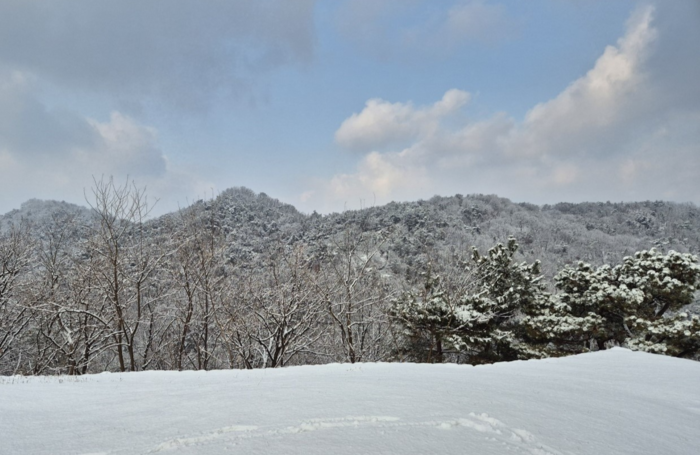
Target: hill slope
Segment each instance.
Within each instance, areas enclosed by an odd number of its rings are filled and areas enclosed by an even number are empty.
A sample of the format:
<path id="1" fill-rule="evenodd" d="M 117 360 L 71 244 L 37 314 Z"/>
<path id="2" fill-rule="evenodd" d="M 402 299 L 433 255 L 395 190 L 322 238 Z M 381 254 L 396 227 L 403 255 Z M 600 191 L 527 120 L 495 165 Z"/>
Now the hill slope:
<path id="1" fill-rule="evenodd" d="M 110 454 L 158 453 L 323 454 L 465 454 L 694 454 L 700 446 L 700 390 L 697 386 L 700 375 L 700 363 L 618 349 L 563 358 L 479 366 L 404 364 L 338 364 L 269 370 L 197 372 L 152 372 L 89 375 L 78 378 L 52 377 L 8 377 L 0 380 L 0 453 L 35 454 L 101 453 Z"/>
<path id="2" fill-rule="evenodd" d="M 581 260 L 595 264 L 615 263 L 634 252 L 654 247 L 696 254 L 700 253 L 700 208 L 692 204 L 652 201 L 632 203 L 565 203 L 541 206 L 511 201 L 494 195 L 436 196 L 428 200 L 389 204 L 382 206 L 325 215 L 300 213 L 292 206 L 246 188 L 239 187 L 225 190 L 213 200 L 196 202 L 182 211 L 222 226 L 229 243 L 229 257 L 246 268 L 273 242 L 304 245 L 311 250 L 322 249 L 344 231 L 381 232 L 387 237 L 385 248 L 389 264 L 397 275 L 410 275 L 425 265 L 431 255 L 477 247 L 483 251 L 513 235 L 519 240 L 523 259 L 541 261 L 545 275 L 552 276 L 565 264 Z M 0 216 L 0 233 L 24 219 L 30 221 L 36 231 L 46 230 L 57 215 L 61 220 L 71 216 L 80 224 L 89 224 L 89 209 L 62 202 L 30 200 L 19 209 Z M 177 224 L 179 214 L 171 213 L 149 221 L 150 233 L 162 232 Z"/>
<path id="3" fill-rule="evenodd" d="M 292 206 L 244 188 L 228 189 L 212 200 L 196 202 L 178 212 L 145 221 L 148 211 L 144 195 L 130 187 L 118 188 L 107 185 L 93 211 L 64 203 L 33 201 L 0 218 L 0 282 L 0 333 L 0 374 L 98 373 L 104 371 L 251 368 L 329 363 L 341 361 L 433 360 L 433 349 L 443 359 L 442 345 L 428 329 L 405 333 L 401 317 L 390 315 L 395 302 L 409 295 L 422 296 L 429 278 L 439 277 L 447 299 L 457 303 L 481 291 L 471 246 L 484 252 L 513 235 L 521 245 L 513 250 L 513 263 L 540 261 L 543 287 L 556 293 L 553 277 L 563 266 L 581 261 L 616 266 L 624 257 L 651 248 L 697 254 L 700 250 L 700 209 L 694 205 L 657 202 L 618 204 L 562 204 L 540 207 L 485 195 L 442 197 L 328 215 L 302 214 Z M 607 345 L 626 345 L 625 331 L 583 329 L 582 335 L 569 342 L 579 351 L 594 342 L 600 349 Z M 697 331 L 673 331 L 668 323 L 666 328 L 692 340 L 675 354 L 690 358 L 698 357 Z M 475 352 L 452 346 L 446 350 L 449 361 L 482 363 Z M 670 309 L 684 315 L 700 311 L 696 295 L 684 296 Z M 640 325 L 635 339 L 659 340 Z M 504 317 L 526 308 L 522 298 Z M 700 321 L 686 326 L 700 328 Z M 656 308 L 663 313 L 672 306 Z"/>

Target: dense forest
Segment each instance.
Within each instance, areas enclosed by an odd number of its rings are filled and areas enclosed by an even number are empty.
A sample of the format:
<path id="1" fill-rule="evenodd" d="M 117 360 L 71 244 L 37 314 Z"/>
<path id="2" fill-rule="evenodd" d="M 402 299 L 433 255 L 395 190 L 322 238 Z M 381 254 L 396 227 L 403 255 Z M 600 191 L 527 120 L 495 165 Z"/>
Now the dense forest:
<path id="1" fill-rule="evenodd" d="M 700 348 L 697 292 L 700 287 L 700 207 L 666 202 L 561 204 L 538 206 L 487 195 L 452 196 L 325 215 L 299 213 L 294 207 L 244 188 L 234 188 L 170 214 L 153 218 L 145 189 L 104 180 L 95 183 L 84 208 L 61 202 L 30 201 L 0 218 L 0 374 L 70 374 L 157 369 L 257 368 L 336 362 L 401 361 L 481 363 L 562 355 L 619 346 L 696 359 Z"/>

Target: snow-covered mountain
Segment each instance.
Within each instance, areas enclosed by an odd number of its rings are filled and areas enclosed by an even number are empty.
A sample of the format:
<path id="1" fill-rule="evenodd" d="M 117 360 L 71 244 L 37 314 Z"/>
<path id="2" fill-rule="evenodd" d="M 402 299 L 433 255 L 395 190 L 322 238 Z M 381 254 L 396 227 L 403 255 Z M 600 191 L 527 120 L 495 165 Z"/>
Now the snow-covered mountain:
<path id="1" fill-rule="evenodd" d="M 30 199 L 21 205 L 20 209 L 16 209 L 0 216 L 0 233 L 5 233 L 13 226 L 18 226 L 22 223 L 27 223 L 40 229 L 49 224 L 56 218 L 73 218 L 76 222 L 85 224 L 92 218 L 91 209 L 62 201 L 49 201 L 34 199 Z"/>
<path id="2" fill-rule="evenodd" d="M 338 364 L 245 371 L 111 373 L 73 377 L 0 377 L 0 454 L 134 454 L 155 453 L 188 454 L 398 454 L 496 454 L 583 455 L 696 454 L 700 445 L 700 363 L 696 362 L 617 349 L 564 358 L 513 362 L 484 366 L 409 364 Z"/>
<path id="3" fill-rule="evenodd" d="M 32 201 L 0 218 L 0 266 L 0 374 L 82 374 L 106 371 L 250 368 L 362 361 L 444 361 L 479 363 L 569 353 L 620 345 L 696 359 L 700 348 L 700 319 L 696 319 L 700 274 L 694 254 L 700 253 L 700 209 L 694 205 L 657 202 L 630 203 L 562 204 L 540 207 L 485 195 L 442 197 L 326 215 L 300 213 L 292 206 L 244 188 L 229 189 L 215 198 L 154 219 L 147 219 L 146 197 L 136 189 L 105 184 L 96 192 L 95 211 L 59 202 Z M 661 265 L 665 253 L 682 260 L 671 267 L 660 265 L 651 282 L 644 268 L 634 268 L 640 288 L 635 295 L 623 291 L 630 320 L 617 299 L 616 313 L 600 308 L 601 318 L 618 319 L 601 329 L 602 319 L 589 320 L 584 297 L 565 326 L 580 332 L 555 337 L 553 330 L 541 331 L 549 320 L 543 304 L 557 304 L 562 297 L 555 275 L 573 263 L 588 271 L 605 264 L 595 282 L 629 290 L 629 273 L 617 278 L 605 272 L 636 253 L 657 246 Z M 482 358 L 463 342 L 468 339 L 488 340 L 474 331 L 490 334 L 494 327 L 451 328 L 448 316 L 442 329 L 419 323 L 422 303 L 436 301 L 430 296 L 438 296 L 436 312 L 449 300 L 448 313 L 473 314 L 462 307 L 469 301 L 477 315 L 497 315 L 492 324 L 520 327 L 511 342 L 523 348 L 527 336 L 540 347 L 515 351 L 493 349 L 489 340 Z M 538 286 L 520 294 L 510 281 L 496 287 L 484 285 L 501 276 L 517 281 L 510 268 L 488 276 L 480 276 L 472 245 L 484 254 L 510 238 L 506 265 L 533 264 L 530 275 L 516 275 Z M 646 286 L 667 272 L 682 287 L 675 291 Z M 524 314 L 538 318 L 535 329 L 518 325 Z M 443 341 L 445 327 L 464 332 L 458 344 L 453 332 Z M 498 300 L 511 306 L 496 312 L 487 305 Z M 491 300 L 469 300 L 487 290 Z M 555 341 L 566 350 L 542 350 Z M 636 333 L 633 344 L 627 344 L 630 331 Z M 640 300 L 648 319 L 641 319 Z"/>
<path id="4" fill-rule="evenodd" d="M 261 193 L 240 187 L 225 190 L 212 200 L 195 202 L 179 212 L 195 212 L 199 218 L 209 218 L 224 229 L 230 243 L 229 254 L 242 265 L 255 258 L 262 249 L 272 241 L 308 245 L 311 249 L 329 241 L 338 232 L 352 228 L 365 232 L 382 232 L 390 236 L 387 245 L 397 263 L 394 268 L 404 274 L 415 264 L 424 265 L 426 249 L 435 251 L 475 246 L 483 251 L 512 235 L 518 239 L 525 260 L 541 260 L 545 275 L 553 275 L 565 264 L 582 260 L 593 264 L 614 263 L 635 252 L 653 247 L 696 254 L 700 253 L 700 208 L 695 205 L 656 201 L 632 203 L 565 203 L 541 206 L 514 202 L 492 195 L 436 197 L 426 201 L 392 203 L 382 206 L 325 215 L 299 213 L 294 207 Z M 29 200 L 18 209 L 0 216 L 0 234 L 25 219 L 38 231 L 50 225 L 53 219 L 75 217 L 79 224 L 88 224 L 91 209 L 64 202 Z M 176 212 L 150 220 L 151 232 L 160 232 L 180 215 Z"/>

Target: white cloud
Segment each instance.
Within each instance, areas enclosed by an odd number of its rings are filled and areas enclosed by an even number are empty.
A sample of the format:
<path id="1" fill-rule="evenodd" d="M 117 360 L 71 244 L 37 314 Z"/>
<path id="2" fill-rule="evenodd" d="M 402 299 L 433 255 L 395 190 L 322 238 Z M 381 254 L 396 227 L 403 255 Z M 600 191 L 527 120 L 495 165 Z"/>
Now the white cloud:
<path id="1" fill-rule="evenodd" d="M 319 186 L 303 206 L 314 204 L 328 210 L 337 210 L 345 203 L 376 197 L 376 203 L 429 197 L 435 194 L 473 193 L 495 193 L 518 200 L 543 203 L 563 201 L 665 199 L 700 202 L 700 97 L 696 97 L 696 83 L 674 85 L 669 82 L 691 79 L 659 67 L 660 60 L 686 73 L 700 75 L 700 63 L 688 61 L 698 48 L 689 42 L 682 48 L 674 37 L 685 32 L 681 25 L 689 26 L 682 7 L 671 14 L 666 10 L 659 14 L 651 6 L 642 6 L 630 17 L 625 35 L 604 50 L 590 71 L 573 82 L 556 97 L 533 107 L 520 122 L 504 113 L 483 120 L 467 121 L 458 114 L 468 99 L 466 92 L 450 89 L 441 101 L 427 107 L 416 107 L 409 103 L 392 103 L 380 100 L 370 100 L 363 111 L 348 118 L 335 133 L 339 145 L 365 154 L 355 172 L 337 175 Z M 674 54 L 677 61 L 668 58 L 668 54 Z"/>
<path id="2" fill-rule="evenodd" d="M 83 189 L 92 186 L 92 176 L 132 177 L 140 185 L 147 185 L 151 194 L 169 203 L 160 205 L 159 211 L 175 208 L 190 198 L 212 193 L 215 186 L 199 176 L 195 168 L 168 159 L 155 129 L 144 124 L 139 112 L 174 118 L 229 101 L 251 102 L 264 97 L 265 76 L 280 68 L 306 66 L 312 61 L 315 47 L 314 26 L 314 0 L 272 0 L 268 1 L 246 0 L 203 2 L 192 0 L 122 0 L 115 2 L 95 0 L 67 0 L 55 3 L 38 0 L 7 0 L 0 2 L 0 213 L 15 208 L 27 198 L 64 199 L 79 203 L 83 201 Z M 83 113 L 87 107 L 100 118 L 91 118 Z"/>
<path id="3" fill-rule="evenodd" d="M 103 168 L 111 173 L 152 176 L 162 176 L 166 171 L 166 161 L 162 151 L 157 147 L 157 133 L 155 129 L 137 124 L 133 119 L 118 112 L 112 112 L 109 121 L 102 123 L 91 119 L 87 120 L 99 136 L 99 143 L 97 147 L 91 150 L 81 150 L 86 166 L 94 168 Z"/>
<path id="4" fill-rule="evenodd" d="M 457 89 L 446 92 L 441 100 L 430 106 L 416 109 L 411 103 L 390 103 L 380 99 L 372 99 L 367 102 L 365 108 L 358 114 L 354 114 L 349 118 L 345 120 L 335 134 L 336 142 L 343 147 L 353 150 L 379 149 L 404 143 L 415 138 L 428 136 L 435 133 L 439 126 L 440 120 L 455 113 L 469 102 L 470 97 L 469 93 Z"/>
<path id="5" fill-rule="evenodd" d="M 599 143 L 608 142 L 626 133 L 626 129 L 636 122 L 635 110 L 650 109 L 644 69 L 644 65 L 658 32 L 651 25 L 653 9 L 648 7 L 636 12 L 629 21 L 627 33 L 618 42 L 616 46 L 608 46 L 593 68 L 583 77 L 575 81 L 554 99 L 537 105 L 528 112 L 524 121 L 514 133 L 509 152 L 514 155 L 537 156 L 552 153 L 557 154 L 576 153 L 580 148 L 579 144 L 590 142 L 588 136 L 594 131 Z"/>
<path id="6" fill-rule="evenodd" d="M 332 178 L 328 185 L 330 193 L 334 199 L 340 198 L 345 201 L 352 200 L 358 195 L 365 200 L 371 196 L 372 200 L 385 200 L 398 191 L 406 195 L 418 195 L 430 182 L 425 174 L 425 170 L 419 166 L 405 163 L 390 156 L 385 156 L 376 152 L 372 152 L 363 158 L 359 166 L 359 172 L 352 174 L 340 174 Z"/>
<path id="7" fill-rule="evenodd" d="M 119 112 L 113 112 L 108 121 L 101 122 L 64 110 L 50 110 L 33 95 L 31 79 L 18 71 L 0 78 L 0 214 L 17 207 L 18 202 L 34 197 L 49 199 L 64 199 L 76 203 L 83 203 L 83 190 L 92 186 L 92 177 L 111 176 L 120 179 L 129 176 L 142 186 L 147 186 L 154 190 L 153 196 L 167 199 L 172 203 L 201 192 L 208 185 L 194 174 L 172 166 L 159 146 L 156 131 Z"/>

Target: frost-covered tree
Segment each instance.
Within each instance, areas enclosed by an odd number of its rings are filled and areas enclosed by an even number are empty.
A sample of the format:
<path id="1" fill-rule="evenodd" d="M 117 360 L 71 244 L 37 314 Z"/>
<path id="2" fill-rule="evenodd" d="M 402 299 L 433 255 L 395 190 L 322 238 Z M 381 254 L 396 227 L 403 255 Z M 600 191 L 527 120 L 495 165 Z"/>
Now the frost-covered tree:
<path id="1" fill-rule="evenodd" d="M 695 293 L 700 289 L 700 267 L 696 256 L 671 251 L 665 255 L 652 248 L 625 258 L 622 263 L 614 267 L 606 265 L 596 268 L 581 262 L 573 267 L 567 267 L 555 277 L 556 287 L 560 291 L 553 303 L 551 317 L 562 319 L 557 328 L 551 323 L 548 327 L 543 317 L 532 319 L 530 323 L 532 327 L 540 326 L 540 331 L 551 329 L 548 336 L 567 352 L 585 349 L 586 342 L 600 349 L 613 345 L 622 345 L 634 349 L 683 357 L 691 357 L 700 350 L 700 319 L 682 310 L 693 302 Z"/>
<path id="2" fill-rule="evenodd" d="M 469 363 L 476 364 L 540 356 L 539 352 L 532 349 L 521 337 L 523 330 L 521 323 L 524 316 L 539 311 L 548 297 L 542 282 L 538 262 L 530 264 L 514 262 L 514 256 L 519 248 L 515 238 L 509 238 L 507 245 L 499 244 L 489 250 L 488 254 L 483 257 L 474 247 L 471 267 L 464 272 L 470 274 L 470 284 L 467 291 L 456 297 L 447 293 L 441 288 L 439 279 L 427 275 L 425 291 L 422 295 L 407 294 L 395 304 L 392 313 L 393 318 L 402 322 L 409 333 L 428 332 L 432 337 L 435 349 L 440 359 L 445 348 L 458 352 L 467 357 Z"/>
<path id="3" fill-rule="evenodd" d="M 106 303 L 96 291 L 95 286 L 97 262 L 96 258 L 81 254 L 81 248 L 69 248 L 72 238 L 81 228 L 72 215 L 55 214 L 42 237 L 35 244 L 35 266 L 31 277 L 32 285 L 25 290 L 26 307 L 30 309 L 32 319 L 30 329 L 33 347 L 25 352 L 26 363 L 21 371 L 36 374 L 56 373 L 74 375 L 87 373 L 92 365 L 99 361 L 100 355 L 112 345 L 110 327 L 106 314 Z M 98 363 L 98 372 L 106 365 Z"/>
<path id="4" fill-rule="evenodd" d="M 12 350 L 13 345 L 22 335 L 30 320 L 27 308 L 18 296 L 19 278 L 28 266 L 30 261 L 31 243 L 26 224 L 14 227 L 6 234 L 0 236 L 0 360 L 6 359 L 11 360 L 10 365 L 14 365 L 18 362 L 14 357 L 22 357 Z M 7 368 L 0 368 L 0 373 L 15 372 Z"/>
<path id="5" fill-rule="evenodd" d="M 87 199 L 92 208 L 96 221 L 91 227 L 86 255 L 95 258 L 96 285 L 109 307 L 114 344 L 120 371 L 143 369 L 151 362 L 155 323 L 155 307 L 165 293 L 154 278 L 171 252 L 155 249 L 154 240 L 145 230 L 145 220 L 153 206 L 148 201 L 145 190 L 128 181 L 122 186 L 118 185 L 111 179 L 96 181 L 92 190 L 93 200 Z"/>
<path id="6" fill-rule="evenodd" d="M 397 351 L 398 356 L 415 360 L 429 362 L 443 362 L 445 355 L 445 350 L 453 347 L 450 342 L 462 327 L 457 315 L 458 297 L 446 291 L 441 276 L 433 273 L 430 263 L 428 269 L 424 274 L 423 288 L 418 291 L 413 290 L 405 292 L 394 301 L 389 311 L 389 317 L 401 327 L 401 345 Z"/>
<path id="7" fill-rule="evenodd" d="M 381 250 L 384 242 L 382 236 L 367 234 L 354 229 L 348 229 L 332 242 L 325 255 L 314 266 L 318 271 L 316 278 L 316 285 L 325 307 L 333 329 L 330 333 L 331 349 L 338 360 L 350 362 L 373 361 L 380 360 L 386 332 L 386 313 L 380 307 L 389 292 L 382 277 L 384 263 Z"/>
<path id="8" fill-rule="evenodd" d="M 474 248 L 473 253 L 473 268 L 476 287 L 473 292 L 464 296 L 459 317 L 463 322 L 464 328 L 460 336 L 454 339 L 454 343 L 457 348 L 469 354 L 469 362 L 474 364 L 521 359 L 541 356 L 522 338 L 523 330 L 521 323 L 523 316 L 537 312 L 548 298 L 542 279 L 539 260 L 529 264 L 525 262 L 515 262 L 514 257 L 519 247 L 515 239 L 510 237 L 506 245 L 499 244 L 489 250 L 487 255 L 483 256 Z"/>
<path id="9" fill-rule="evenodd" d="M 324 310 L 322 299 L 315 288 L 312 275 L 313 271 L 303 250 L 280 245 L 269 254 L 268 269 L 261 273 L 251 273 L 239 278 L 238 287 L 227 303 L 221 305 L 217 317 L 223 340 L 229 351 L 230 363 L 234 366 L 238 359 L 245 368 L 275 368 L 292 364 L 302 357 L 315 357 L 314 347 L 326 330 L 321 320 Z"/>
<path id="10" fill-rule="evenodd" d="M 225 276 L 223 272 L 225 239 L 221 226 L 215 216 L 215 210 L 207 210 L 203 215 L 192 209 L 180 210 L 173 236 L 177 246 L 168 264 L 175 286 L 177 298 L 171 299 L 172 307 L 169 315 L 174 318 L 175 346 L 174 365 L 179 371 L 189 365 L 197 369 L 209 369 L 217 347 L 217 339 L 215 318 L 216 302 L 221 302 L 221 297 L 227 290 L 224 282 Z"/>

